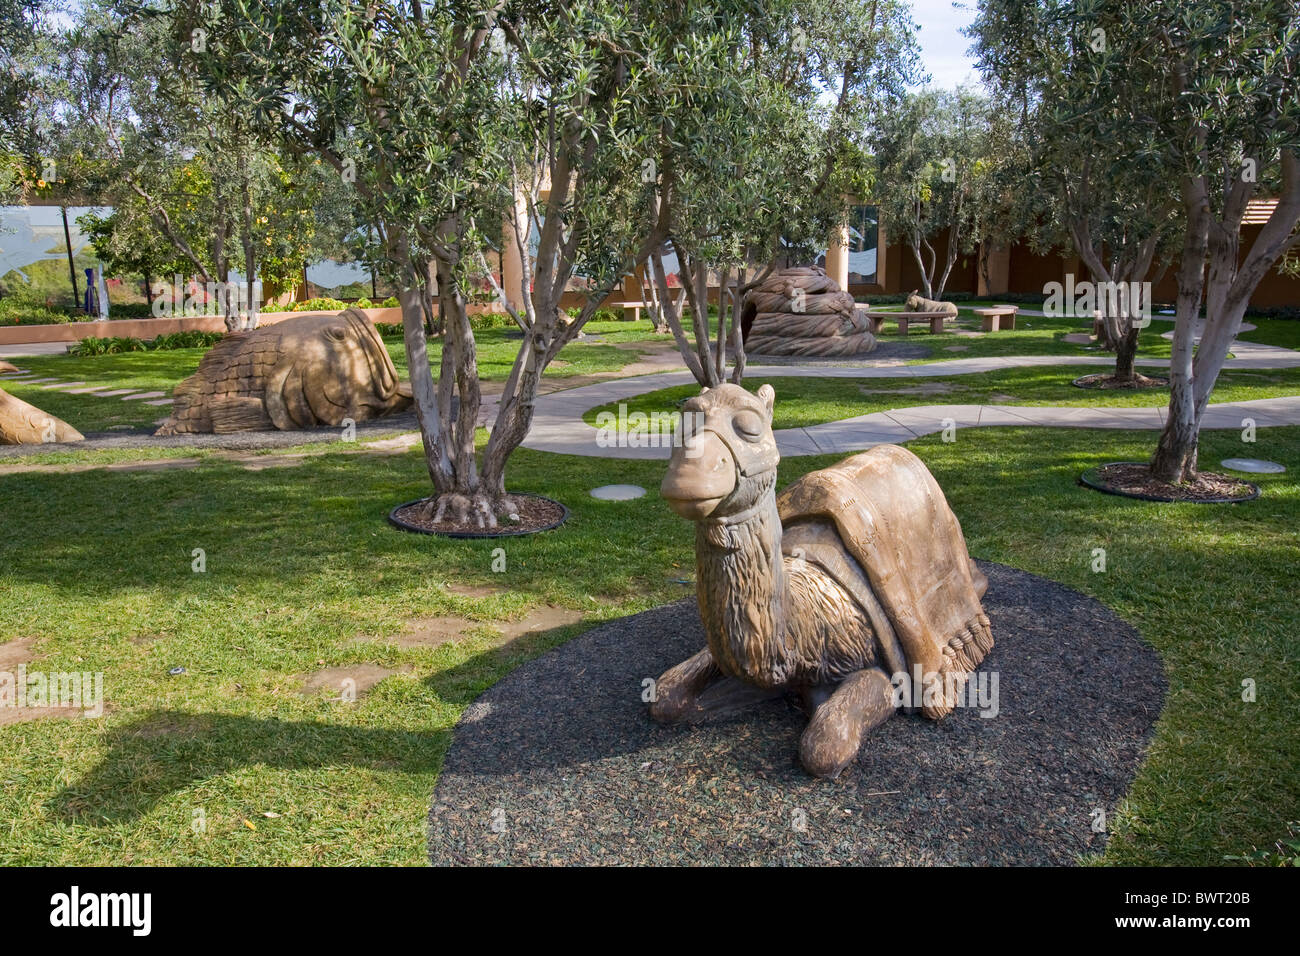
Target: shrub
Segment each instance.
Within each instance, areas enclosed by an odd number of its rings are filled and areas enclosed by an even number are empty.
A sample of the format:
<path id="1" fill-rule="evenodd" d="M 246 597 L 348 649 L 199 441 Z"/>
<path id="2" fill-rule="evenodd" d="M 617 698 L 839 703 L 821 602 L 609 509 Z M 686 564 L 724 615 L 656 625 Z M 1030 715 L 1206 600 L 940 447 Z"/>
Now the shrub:
<path id="1" fill-rule="evenodd" d="M 395 308 L 399 306 L 399 302 L 396 296 L 389 296 L 380 303 L 379 307 L 384 308 Z"/>
<path id="2" fill-rule="evenodd" d="M 373 324 L 381 337 L 388 338 L 396 337 L 399 338 L 403 337 L 404 331 L 401 323 L 386 323 L 378 322 Z"/>
<path id="3" fill-rule="evenodd" d="M 310 299 L 294 304 L 292 310 L 297 312 L 308 311 L 342 311 L 348 308 L 348 304 L 338 299 L 321 297 Z"/>
<path id="4" fill-rule="evenodd" d="M 88 357 L 146 351 L 160 351 L 191 348 L 209 348 L 223 337 L 223 332 L 186 331 L 177 333 L 162 335 L 150 340 L 144 340 L 132 337 L 114 337 L 108 338 L 88 337 L 68 348 L 68 354 L 77 357 Z"/>
<path id="5" fill-rule="evenodd" d="M 0 298 L 0 326 L 32 325 L 39 324 L 62 324 L 74 321 L 76 317 L 68 310 L 53 308 L 8 297 Z"/>

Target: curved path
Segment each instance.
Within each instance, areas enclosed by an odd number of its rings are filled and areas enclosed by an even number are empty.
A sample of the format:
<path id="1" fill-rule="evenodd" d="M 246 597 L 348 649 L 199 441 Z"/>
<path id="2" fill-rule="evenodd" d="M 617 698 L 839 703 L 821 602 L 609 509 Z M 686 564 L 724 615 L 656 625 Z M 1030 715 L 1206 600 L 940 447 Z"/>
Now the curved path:
<path id="1" fill-rule="evenodd" d="M 878 444 L 903 442 L 951 427 L 1009 426 L 1162 429 L 1167 407 L 1117 408 L 957 404 L 913 406 L 801 428 L 777 430 L 775 435 L 782 457 L 859 451 Z M 523 447 L 555 453 L 626 459 L 663 459 L 671 453 L 670 441 L 661 441 L 655 448 L 602 445 L 600 432 L 582 419 L 587 410 L 665 388 L 694 382 L 687 370 L 617 379 L 539 396 L 533 424 Z M 960 359 L 915 365 L 891 363 L 857 366 L 795 365 L 747 367 L 747 378 L 796 377 L 910 379 L 976 374 L 1011 368 L 1061 365 L 1114 366 L 1113 356 L 1041 355 Z M 1210 405 L 1202 427 L 1212 429 L 1242 428 L 1246 418 L 1263 427 L 1300 424 L 1300 395 Z M 1300 367 L 1300 351 L 1236 340 L 1224 369 L 1257 370 Z M 1137 366 L 1168 368 L 1168 359 L 1138 359 Z"/>

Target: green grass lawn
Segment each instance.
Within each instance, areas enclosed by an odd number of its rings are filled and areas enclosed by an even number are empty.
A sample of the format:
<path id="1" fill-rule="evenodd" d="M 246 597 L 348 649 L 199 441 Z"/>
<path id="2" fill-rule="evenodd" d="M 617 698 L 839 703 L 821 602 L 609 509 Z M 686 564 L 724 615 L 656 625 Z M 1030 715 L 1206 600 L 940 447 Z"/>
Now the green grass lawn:
<path id="1" fill-rule="evenodd" d="M 777 394 L 774 422 L 775 429 L 802 427 L 903 407 L 956 404 L 1065 405 L 1101 407 L 1164 407 L 1170 399 L 1167 388 L 1131 392 L 1084 390 L 1071 385 L 1073 379 L 1095 370 L 1078 366 L 1045 366 L 1001 370 L 989 373 L 918 379 L 842 379 L 752 375 L 743 384 L 752 392 L 769 380 Z M 1300 394 L 1300 369 L 1230 370 L 1222 373 L 1212 397 L 1213 402 L 1241 401 Z M 628 413 L 671 412 L 700 390 L 695 385 L 686 385 L 657 390 L 626 400 Z M 619 403 L 612 403 L 584 412 L 584 420 L 593 425 L 601 412 L 618 412 Z M 919 391 L 925 387 L 947 391 Z"/>
<path id="2" fill-rule="evenodd" d="M 451 729 L 464 707 L 511 668 L 582 629 L 579 624 L 498 649 L 490 639 L 490 623 L 547 603 L 581 610 L 589 623 L 643 609 L 690 592 L 673 580 L 692 576 L 692 531 L 653 494 L 637 502 L 597 503 L 587 489 L 614 481 L 657 487 L 663 463 L 561 457 L 521 450 L 513 461 L 510 486 L 551 495 L 573 508 L 571 522 L 556 532 L 505 542 L 456 541 L 397 533 L 383 522 L 388 507 L 427 491 L 419 454 L 385 457 L 326 451 L 299 466 L 253 473 L 215 459 L 187 472 L 0 475 L 7 530 L 0 544 L 0 641 L 37 636 L 35 669 L 103 671 L 109 712 L 101 719 L 48 719 L 0 728 L 0 808 L 7 830 L 0 857 L 5 863 L 422 863 L 426 812 Z M 1300 806 L 1300 663 L 1294 590 L 1300 499 L 1300 428 L 1261 430 L 1259 444 L 1242 447 L 1235 432 L 1206 435 L 1203 462 L 1246 451 L 1286 463 L 1287 475 L 1263 477 L 1264 498 L 1243 506 L 1157 505 L 1104 496 L 1076 486 L 1079 472 L 1103 461 L 1147 456 L 1154 434 L 1032 429 L 967 430 L 955 444 L 932 438 L 910 443 L 935 472 L 963 524 L 973 554 L 1045 575 L 1096 596 L 1138 626 L 1163 656 L 1172 687 L 1151 753 L 1119 814 L 1105 863 L 1213 863 L 1276 839 Z M 392 635 L 413 615 L 463 614 L 485 625 L 472 639 L 431 650 L 364 640 L 364 635 Z M 366 661 L 397 671 L 355 703 L 298 693 L 298 675 Z M 782 482 L 836 460 L 834 456 L 783 461 Z M 468 597 L 449 592 L 448 583 L 493 587 L 492 596 Z M 1095 547 L 1107 548 L 1107 573 L 1089 571 Z M 507 570 L 493 574 L 491 548 L 505 546 Z M 1259 700 L 1241 703 L 1244 678 L 1257 681 Z M 190 568 L 195 547 L 206 550 L 207 573 Z"/>
<path id="3" fill-rule="evenodd" d="M 568 344 L 543 374 L 546 378 L 564 378 L 603 372 L 615 372 L 638 359 L 641 353 L 636 349 L 618 348 L 618 344 L 663 341 L 664 336 L 654 336 L 652 323 L 646 319 L 634 322 L 613 321 L 588 323 L 584 328 L 585 333 L 600 336 L 598 341 L 576 340 Z M 475 334 L 478 364 L 481 380 L 491 382 L 503 382 L 507 377 L 519 350 L 521 333 L 513 326 L 479 330 Z M 405 376 L 407 371 L 403 340 L 394 335 L 384 340 L 400 373 Z M 441 344 L 435 341 L 428 344 L 431 364 L 436 371 L 441 355 Z"/>

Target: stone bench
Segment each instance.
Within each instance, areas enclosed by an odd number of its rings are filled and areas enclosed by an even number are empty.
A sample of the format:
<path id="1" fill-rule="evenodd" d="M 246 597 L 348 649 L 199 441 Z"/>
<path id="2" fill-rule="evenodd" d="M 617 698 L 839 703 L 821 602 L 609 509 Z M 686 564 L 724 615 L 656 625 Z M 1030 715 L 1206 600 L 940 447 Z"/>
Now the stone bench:
<path id="1" fill-rule="evenodd" d="M 907 335 L 911 323 L 927 323 L 932 334 L 942 333 L 945 320 L 950 317 L 943 313 L 927 312 L 906 312 L 861 310 L 871 323 L 872 334 L 879 335 L 885 319 L 894 319 L 898 324 L 900 335 Z"/>
<path id="2" fill-rule="evenodd" d="M 992 307 L 974 308 L 973 313 L 981 318 L 981 325 L 982 331 L 987 332 L 997 331 L 1003 329 L 1014 330 L 1018 306 L 1008 305 L 997 305 Z"/>
<path id="3" fill-rule="evenodd" d="M 650 308 L 650 304 L 643 301 L 624 301 L 621 306 L 623 313 L 623 321 L 635 321 L 639 320 L 642 309 Z"/>

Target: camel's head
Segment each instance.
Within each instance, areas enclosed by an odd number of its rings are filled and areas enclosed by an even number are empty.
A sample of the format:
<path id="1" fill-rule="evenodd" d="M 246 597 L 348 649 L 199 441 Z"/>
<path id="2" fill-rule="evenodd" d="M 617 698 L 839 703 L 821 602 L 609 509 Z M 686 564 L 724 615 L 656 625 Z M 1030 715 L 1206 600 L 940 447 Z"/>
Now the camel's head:
<path id="1" fill-rule="evenodd" d="M 726 384 L 703 391 L 683 405 L 683 441 L 674 447 L 667 473 L 661 485 L 661 494 L 676 513 L 691 520 L 720 519 L 748 510 L 773 485 L 779 457 L 771 426 L 775 392 L 767 383 L 752 394 L 737 385 Z"/>
<path id="2" fill-rule="evenodd" d="M 908 294 L 905 303 L 905 308 L 911 311 L 918 311 L 921 303 L 919 295 L 919 290 L 914 290 Z"/>

